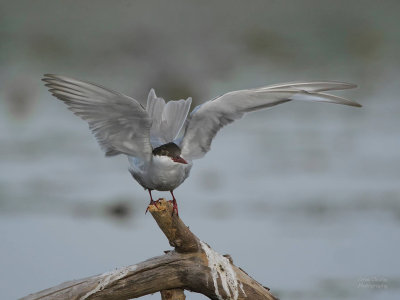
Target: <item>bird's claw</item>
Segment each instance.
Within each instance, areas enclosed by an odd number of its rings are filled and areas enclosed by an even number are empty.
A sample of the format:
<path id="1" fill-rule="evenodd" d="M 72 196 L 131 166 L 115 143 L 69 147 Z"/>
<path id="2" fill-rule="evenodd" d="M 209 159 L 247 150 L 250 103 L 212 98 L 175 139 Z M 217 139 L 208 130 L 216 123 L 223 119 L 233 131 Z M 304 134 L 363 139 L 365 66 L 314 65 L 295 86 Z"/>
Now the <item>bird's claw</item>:
<path id="1" fill-rule="evenodd" d="M 158 205 L 157 205 L 162 198 L 159 198 L 159 199 L 155 201 L 153 200 L 151 200 L 145 212 L 146 215 L 148 211 L 150 206 L 152 205 L 156 207 L 158 209 L 159 209 Z"/>
<path id="2" fill-rule="evenodd" d="M 174 212 L 176 212 L 176 216 L 179 217 L 178 208 L 178 207 L 177 203 L 175 199 L 167 201 L 173 204 L 172 214 L 171 212 L 171 218 L 174 214 Z"/>

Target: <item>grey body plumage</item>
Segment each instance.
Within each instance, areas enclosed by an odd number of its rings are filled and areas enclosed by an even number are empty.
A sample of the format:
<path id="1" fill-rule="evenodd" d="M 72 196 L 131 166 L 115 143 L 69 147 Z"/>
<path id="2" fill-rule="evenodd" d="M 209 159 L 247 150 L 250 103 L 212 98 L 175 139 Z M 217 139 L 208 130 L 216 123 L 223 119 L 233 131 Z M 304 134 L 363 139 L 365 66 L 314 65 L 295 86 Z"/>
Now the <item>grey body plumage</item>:
<path id="1" fill-rule="evenodd" d="M 52 94 L 66 104 L 71 111 L 78 116 L 87 121 L 100 146 L 108 156 L 123 154 L 127 155 L 130 165 L 129 169 L 134 179 L 145 188 L 149 190 L 152 202 L 151 190 L 170 191 L 177 211 L 176 201 L 173 192 L 189 175 L 192 165 L 192 160 L 203 157 L 210 149 L 211 143 L 218 131 L 224 126 L 242 117 L 245 113 L 270 107 L 286 102 L 299 100 L 304 101 L 334 103 L 358 107 L 362 106 L 357 103 L 334 95 L 323 93 L 324 91 L 350 89 L 357 86 L 341 82 L 323 81 L 277 84 L 259 88 L 229 92 L 197 106 L 187 118 L 192 99 L 165 102 L 162 98 L 157 97 L 153 89 L 149 93 L 146 108 L 133 98 L 95 84 L 59 75 L 46 74 L 43 79 Z M 179 140 L 178 134 L 183 131 Z"/>

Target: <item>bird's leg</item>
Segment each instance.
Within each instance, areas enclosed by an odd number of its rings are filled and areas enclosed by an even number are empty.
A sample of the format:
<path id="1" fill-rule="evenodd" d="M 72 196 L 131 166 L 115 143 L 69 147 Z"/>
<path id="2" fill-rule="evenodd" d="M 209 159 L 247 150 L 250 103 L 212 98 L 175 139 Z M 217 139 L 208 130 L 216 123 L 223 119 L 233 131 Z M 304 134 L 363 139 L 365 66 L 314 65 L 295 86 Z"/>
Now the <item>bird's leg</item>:
<path id="1" fill-rule="evenodd" d="M 152 205 L 156 206 L 157 210 L 158 208 L 157 204 L 159 200 L 155 201 L 153 200 L 151 192 L 151 189 L 148 189 L 148 190 L 150 197 L 150 202 L 145 212 L 145 214 L 148 212 L 150 204 L 151 205 Z"/>
<path id="2" fill-rule="evenodd" d="M 170 192 L 173 198 L 172 202 L 173 206 L 172 215 L 171 215 L 172 217 L 175 211 L 176 213 L 176 214 L 179 218 L 178 207 L 177 202 L 174 196 L 173 191 L 172 189 Z"/>

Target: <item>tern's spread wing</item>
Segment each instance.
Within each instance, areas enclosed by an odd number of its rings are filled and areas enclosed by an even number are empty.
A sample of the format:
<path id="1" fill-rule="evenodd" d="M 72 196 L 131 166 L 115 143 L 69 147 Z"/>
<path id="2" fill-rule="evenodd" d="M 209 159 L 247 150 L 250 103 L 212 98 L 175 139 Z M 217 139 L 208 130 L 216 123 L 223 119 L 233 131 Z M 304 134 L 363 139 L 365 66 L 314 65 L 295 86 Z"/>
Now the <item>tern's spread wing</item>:
<path id="1" fill-rule="evenodd" d="M 195 159 L 203 157 L 205 153 L 209 151 L 212 140 L 220 129 L 224 126 L 242 117 L 244 113 L 266 108 L 289 101 L 298 100 L 335 103 L 359 107 L 362 106 L 357 103 L 337 96 L 321 93 L 322 91 L 347 89 L 356 87 L 355 85 L 341 82 L 305 82 L 303 83 L 291 83 L 274 85 L 255 89 L 235 91 L 227 93 L 221 96 L 196 107 L 189 117 L 187 121 L 183 138 L 180 145 L 182 150 L 181 155 L 186 159 Z"/>
<path id="2" fill-rule="evenodd" d="M 150 128 L 152 123 L 150 118 L 144 108 L 134 99 L 122 94 L 88 82 L 81 81 L 63 76 L 46 74 L 42 80 L 46 82 L 45 84 L 53 95 L 67 104 L 68 108 L 78 116 L 87 121 L 99 144 L 108 156 L 118 155 L 123 153 L 132 156 L 147 159 L 151 157 L 152 149 L 149 136 Z"/>

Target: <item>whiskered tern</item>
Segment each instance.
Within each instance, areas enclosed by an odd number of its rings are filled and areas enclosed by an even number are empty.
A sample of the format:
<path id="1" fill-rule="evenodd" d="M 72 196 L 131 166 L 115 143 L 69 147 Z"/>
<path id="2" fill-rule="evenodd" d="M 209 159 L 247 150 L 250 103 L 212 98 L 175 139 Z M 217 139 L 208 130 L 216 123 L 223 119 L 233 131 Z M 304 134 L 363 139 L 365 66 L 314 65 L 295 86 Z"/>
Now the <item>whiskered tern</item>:
<path id="1" fill-rule="evenodd" d="M 173 192 L 189 176 L 193 160 L 201 158 L 209 151 L 212 140 L 222 127 L 242 117 L 245 113 L 267 108 L 290 101 L 298 101 L 325 102 L 360 107 L 360 104 L 334 95 L 322 93 L 326 91 L 355 88 L 356 85 L 342 82 L 324 81 L 287 83 L 271 85 L 259 88 L 234 91 L 222 95 L 195 107 L 188 117 L 192 99 L 167 101 L 157 96 L 152 88 L 149 93 L 146 107 L 142 106 L 137 100 L 99 85 L 59 75 L 47 74 L 42 79 L 53 95 L 64 102 L 72 112 L 86 121 L 106 156 L 127 155 L 130 166 L 129 170 L 133 177 L 150 195 L 150 204 L 158 205 L 152 198 L 152 190 L 169 191 L 173 199 L 173 212 L 178 213 L 178 206 Z"/>

